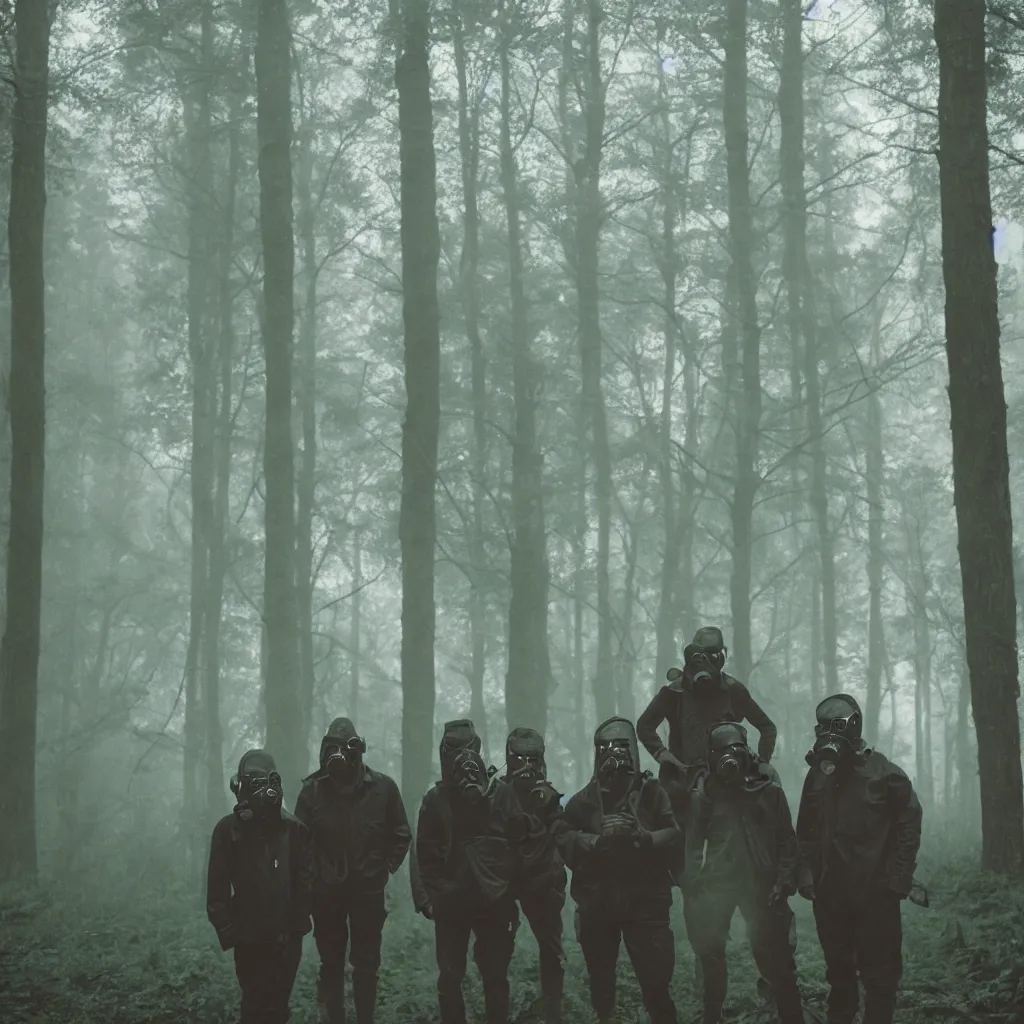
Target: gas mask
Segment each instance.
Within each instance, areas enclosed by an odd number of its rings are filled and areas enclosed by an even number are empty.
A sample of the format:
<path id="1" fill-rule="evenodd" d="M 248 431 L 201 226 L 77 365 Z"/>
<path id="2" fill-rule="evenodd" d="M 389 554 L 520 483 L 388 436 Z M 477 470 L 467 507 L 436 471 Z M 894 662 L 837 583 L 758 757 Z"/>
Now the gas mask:
<path id="1" fill-rule="evenodd" d="M 696 697 L 701 698 L 711 695 L 718 689 L 727 652 L 723 640 L 721 632 L 717 627 L 702 627 L 695 635 L 693 640 L 684 650 L 685 673 L 689 680 L 693 692 Z"/>
<path id="2" fill-rule="evenodd" d="M 747 777 L 751 770 L 752 758 L 747 742 L 746 730 L 740 725 L 735 723 L 723 723 L 713 727 L 709 734 L 708 763 L 715 779 L 726 785 L 734 785 Z"/>
<path id="3" fill-rule="evenodd" d="M 510 777 L 515 781 L 534 782 L 542 780 L 546 777 L 543 758 L 534 756 L 511 753 L 507 757 L 507 770 Z"/>
<path id="4" fill-rule="evenodd" d="M 469 804 L 479 804 L 483 799 L 489 782 L 486 768 L 480 755 L 469 748 L 461 748 L 454 756 L 452 764 L 453 775 L 457 791 Z"/>
<path id="5" fill-rule="evenodd" d="M 242 821 L 247 822 L 257 819 L 270 819 L 280 816 L 283 795 L 281 776 L 277 771 L 265 772 L 259 769 L 254 769 L 231 777 L 230 788 L 238 801 L 233 811 Z"/>
<path id="6" fill-rule="evenodd" d="M 853 697 L 843 694 L 828 697 L 819 704 L 816 710 L 815 741 L 813 748 L 806 756 L 807 763 L 820 769 L 825 776 L 832 776 L 843 765 L 851 762 L 862 746 L 862 712 Z"/>
<path id="7" fill-rule="evenodd" d="M 612 740 L 601 741 L 598 746 L 598 761 L 600 774 L 605 778 L 610 778 L 634 773 L 634 768 L 631 751 L 628 741 L 623 739 L 610 739 Z"/>
<path id="8" fill-rule="evenodd" d="M 343 783 L 351 782 L 357 775 L 366 746 L 365 741 L 359 737 L 352 737 L 346 740 L 328 738 L 324 743 L 323 754 L 324 767 L 332 780 Z"/>

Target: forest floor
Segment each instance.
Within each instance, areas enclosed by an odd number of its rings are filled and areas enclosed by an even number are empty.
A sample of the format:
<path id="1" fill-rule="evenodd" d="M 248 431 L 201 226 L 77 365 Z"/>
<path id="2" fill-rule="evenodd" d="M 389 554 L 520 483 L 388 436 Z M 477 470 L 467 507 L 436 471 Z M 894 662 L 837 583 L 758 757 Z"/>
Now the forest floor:
<path id="1" fill-rule="evenodd" d="M 29 890 L 0 889 L 0 1021 L 9 1024 L 223 1024 L 237 1020 L 237 992 L 231 956 L 220 953 L 200 901 L 183 887 L 146 885 L 144 899 L 127 882 L 103 898 L 48 885 Z M 989 878 L 960 863 L 924 866 L 919 874 L 929 889 L 930 908 L 904 904 L 905 974 L 897 1022 L 1024 1024 L 1024 887 Z M 396 883 L 386 932 L 378 1019 L 381 1024 L 425 1024 L 436 1019 L 432 930 L 429 923 L 410 914 L 404 886 Z M 730 945 L 731 979 L 728 1020 L 761 1020 L 749 955 L 738 918 Z M 823 965 L 808 904 L 797 898 L 800 979 L 809 1009 L 820 1012 L 825 992 Z M 535 944 L 524 921 L 513 964 L 513 1022 L 527 1024 L 538 1020 Z M 566 942 L 568 958 L 566 1016 L 568 1024 L 591 1021 L 581 955 L 567 914 Z M 673 914 L 679 944 L 674 988 L 684 1024 L 696 1018 L 693 959 L 683 934 L 677 898 Z M 314 1024 L 316 1017 L 314 994 L 316 948 L 309 938 L 293 996 L 293 1024 Z M 624 951 L 620 963 L 620 1010 L 623 1021 L 644 1020 Z M 466 989 L 472 1015 L 480 1016 L 479 983 L 471 967 Z"/>

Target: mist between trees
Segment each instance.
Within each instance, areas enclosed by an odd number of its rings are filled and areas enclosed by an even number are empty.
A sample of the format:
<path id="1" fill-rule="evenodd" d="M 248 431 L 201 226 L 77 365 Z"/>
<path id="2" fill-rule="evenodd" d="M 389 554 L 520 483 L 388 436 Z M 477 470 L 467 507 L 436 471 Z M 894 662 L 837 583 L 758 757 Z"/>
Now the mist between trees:
<path id="1" fill-rule="evenodd" d="M 938 0 L 934 9 L 911 2 L 644 4 L 598 0 L 335 4 L 306 0 L 14 3 L 1 4 L 0 183 L 10 212 L 0 299 L 5 385 L 2 482 L 6 586 L 0 738 L 0 875 L 74 875 L 114 863 L 200 864 L 211 823 L 229 808 L 228 778 L 242 749 L 263 743 L 276 754 L 292 802 L 327 722 L 340 713 L 357 721 L 374 766 L 398 776 L 413 807 L 433 776 L 438 722 L 468 713 L 498 760 L 507 729 L 523 724 L 545 732 L 552 777 L 568 790 L 590 777 L 592 724 L 615 712 L 635 720 L 700 624 L 722 625 L 734 673 L 780 725 L 779 769 L 788 788 L 799 784 L 817 699 L 843 689 L 864 703 L 867 738 L 907 768 L 923 801 L 927 832 L 982 846 L 983 866 L 1018 875 L 1024 862 L 1019 733 L 1010 460 L 1021 447 L 1022 208 L 1021 3 Z"/>

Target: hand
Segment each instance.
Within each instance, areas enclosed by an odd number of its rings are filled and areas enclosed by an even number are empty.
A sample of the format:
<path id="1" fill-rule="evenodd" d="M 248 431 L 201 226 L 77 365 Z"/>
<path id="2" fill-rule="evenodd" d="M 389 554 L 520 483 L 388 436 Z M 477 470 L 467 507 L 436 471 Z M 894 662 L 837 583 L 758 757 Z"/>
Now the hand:
<path id="1" fill-rule="evenodd" d="M 813 902 L 815 899 L 815 890 L 812 883 L 807 883 L 800 886 L 798 890 L 800 896 L 806 900 Z"/>
<path id="2" fill-rule="evenodd" d="M 632 835 L 635 828 L 635 823 L 633 817 L 623 814 L 616 813 L 605 816 L 602 821 L 602 836 L 607 837 Z"/>
<path id="3" fill-rule="evenodd" d="M 545 780 L 539 783 L 536 787 L 531 790 L 531 796 L 537 807 L 542 810 L 547 808 L 558 801 L 561 795 L 550 782 Z"/>
<path id="4" fill-rule="evenodd" d="M 681 771 L 686 771 L 686 765 L 669 750 L 665 749 L 660 752 L 657 758 L 658 764 L 669 764 Z"/>
<path id="5" fill-rule="evenodd" d="M 633 839 L 634 846 L 638 849 L 643 850 L 650 850 L 653 846 L 653 837 L 650 831 L 641 828 L 638 825 L 634 828 Z"/>
<path id="6" fill-rule="evenodd" d="M 431 904 L 427 903 L 417 909 L 417 913 L 421 914 L 427 921 L 433 921 L 434 917 L 433 909 Z"/>

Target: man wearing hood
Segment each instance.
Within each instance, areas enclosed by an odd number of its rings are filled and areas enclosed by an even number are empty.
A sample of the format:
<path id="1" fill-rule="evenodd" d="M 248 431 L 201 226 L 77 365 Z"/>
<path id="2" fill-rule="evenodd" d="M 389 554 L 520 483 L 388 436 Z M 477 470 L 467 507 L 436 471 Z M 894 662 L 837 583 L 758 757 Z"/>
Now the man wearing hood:
<path id="1" fill-rule="evenodd" d="M 735 723 L 720 723 L 710 731 L 706 756 L 708 767 L 697 776 L 686 834 L 686 866 L 683 878 L 684 914 L 688 938 L 700 965 L 703 991 L 703 1024 L 720 1024 L 727 991 L 726 945 L 731 921 L 738 907 L 744 919 L 754 961 L 773 994 L 781 1024 L 803 1024 L 803 1013 L 790 937 L 794 918 L 787 901 L 796 890 L 799 850 L 788 803 L 773 769 L 759 763 L 748 747 L 746 729 Z"/>
<path id="2" fill-rule="evenodd" d="M 576 930 L 588 971 L 592 1006 L 600 1022 L 610 1020 L 616 1006 L 616 969 L 620 944 L 624 941 L 651 1024 L 677 1024 L 677 1012 L 669 990 L 675 962 L 674 939 L 669 920 L 674 872 L 678 871 L 682 838 L 666 794 L 659 783 L 641 770 L 635 729 L 627 719 L 611 718 L 598 727 L 594 737 L 595 759 L 593 779 L 565 807 L 560 842 L 566 864 L 572 871 L 571 895 L 576 905 Z"/>
<path id="3" fill-rule="evenodd" d="M 372 1024 L 375 1012 L 383 926 L 386 918 L 385 889 L 390 876 L 400 868 L 410 847 L 411 835 L 402 798 L 393 779 L 364 765 L 365 743 L 348 718 L 336 718 L 321 741 L 318 771 L 305 778 L 296 806 L 296 816 L 307 825 L 312 835 L 315 865 L 313 904 L 314 936 L 321 962 L 316 991 L 322 1024 L 345 1024 L 344 974 L 346 950 L 352 967 L 353 1000 L 357 1024 Z"/>
<path id="4" fill-rule="evenodd" d="M 507 1024 L 510 1008 L 508 972 L 519 919 L 513 886 L 519 846 L 529 827 L 510 787 L 488 773 L 480 752 L 481 742 L 470 719 L 446 722 L 440 745 L 441 780 L 425 795 L 419 813 L 416 837 L 417 910 L 433 921 L 438 972 L 437 990 L 441 1024 L 465 1024 L 466 1012 L 462 989 L 465 975 L 470 938 L 475 937 L 474 959 L 481 976 L 487 1024 Z"/>
<path id="5" fill-rule="evenodd" d="M 637 721 L 637 734 L 646 749 L 659 764 L 659 777 L 670 796 L 680 824 L 684 825 L 688 811 L 687 804 L 696 775 L 705 765 L 708 731 L 719 722 L 747 722 L 759 731 L 758 755 L 763 762 L 770 762 L 777 740 L 777 727 L 754 699 L 745 685 L 724 671 L 727 650 L 721 630 L 716 627 L 701 627 L 684 650 L 684 668 L 670 669 L 667 676 L 670 685 L 663 686 Z M 657 730 L 667 720 L 669 729 L 668 746 L 663 743 Z"/>
<path id="6" fill-rule="evenodd" d="M 797 833 L 803 857 L 799 892 L 814 903 L 815 923 L 827 966 L 829 1024 L 852 1024 L 859 1006 L 858 974 L 864 989 L 863 1024 L 892 1024 L 902 969 L 901 901 L 910 894 L 921 836 L 922 809 L 907 774 L 877 751 L 869 750 L 862 739 L 863 716 L 857 701 L 847 694 L 829 696 L 816 708 L 815 743 L 807 758 L 810 769 L 805 780 L 797 821 Z"/>
<path id="7" fill-rule="evenodd" d="M 207 912 L 223 950 L 234 950 L 236 974 L 241 988 L 241 1024 L 284 1024 L 289 1018 L 289 1001 L 301 955 L 303 936 L 309 932 L 312 877 L 312 851 L 309 833 L 303 824 L 282 808 L 282 785 L 273 757 L 261 749 L 252 749 L 243 754 L 230 786 L 238 801 L 232 813 L 222 818 L 212 831 L 207 884 Z"/>
<path id="8" fill-rule="evenodd" d="M 502 781 L 510 786 L 529 823 L 528 835 L 521 845 L 514 892 L 538 944 L 540 982 L 545 1024 L 557 1024 L 561 1021 L 565 961 L 562 918 L 567 880 L 565 867 L 558 849 L 557 832 L 561 817 L 560 794 L 547 779 L 544 738 L 536 731 L 528 728 L 515 728 L 506 740 L 506 773 Z"/>

